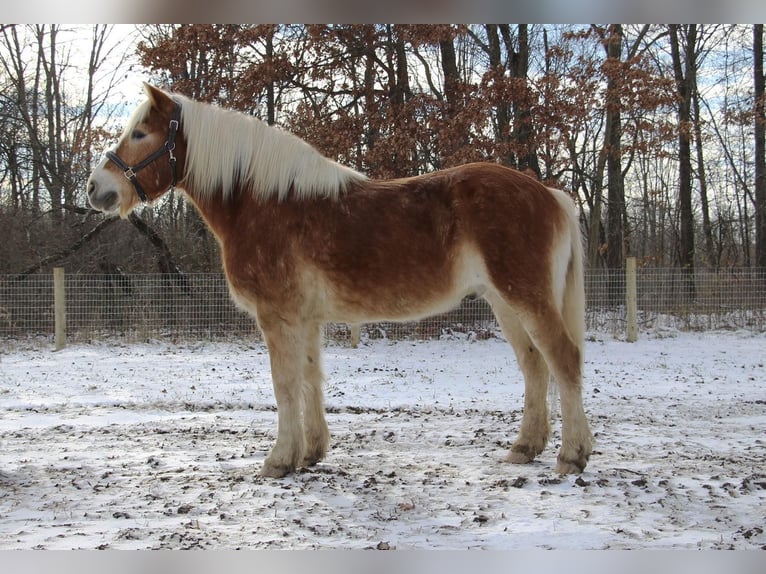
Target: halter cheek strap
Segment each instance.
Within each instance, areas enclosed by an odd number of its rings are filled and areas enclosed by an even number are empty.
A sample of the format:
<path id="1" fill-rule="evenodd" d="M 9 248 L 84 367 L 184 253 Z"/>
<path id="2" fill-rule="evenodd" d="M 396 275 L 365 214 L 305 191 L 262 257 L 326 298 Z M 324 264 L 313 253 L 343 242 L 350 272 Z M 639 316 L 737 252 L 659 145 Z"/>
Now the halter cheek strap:
<path id="1" fill-rule="evenodd" d="M 147 196 L 137 178 L 137 173 L 167 153 L 169 156 L 169 161 L 172 173 L 172 182 L 170 187 L 170 191 L 174 190 L 177 182 L 177 178 L 176 167 L 177 159 L 173 152 L 175 148 L 175 139 L 180 123 L 181 105 L 176 101 L 172 118 L 169 123 L 169 130 L 167 139 L 163 146 L 133 166 L 128 166 L 114 151 L 107 151 L 105 156 L 123 171 L 123 175 L 131 182 L 138 196 L 143 203 L 147 202 Z"/>

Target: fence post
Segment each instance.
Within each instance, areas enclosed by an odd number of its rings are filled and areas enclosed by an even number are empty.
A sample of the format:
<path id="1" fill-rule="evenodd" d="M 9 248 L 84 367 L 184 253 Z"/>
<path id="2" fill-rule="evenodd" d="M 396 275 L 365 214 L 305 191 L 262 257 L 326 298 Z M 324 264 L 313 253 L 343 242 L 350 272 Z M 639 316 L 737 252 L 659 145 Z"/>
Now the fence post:
<path id="1" fill-rule="evenodd" d="M 627 342 L 634 342 L 638 340 L 637 308 L 637 294 L 636 257 L 628 257 L 626 260 L 626 302 L 627 324 Z"/>
<path id="2" fill-rule="evenodd" d="M 53 268 L 54 288 L 54 306 L 55 328 L 55 350 L 58 351 L 64 348 L 66 344 L 66 302 L 64 269 L 59 267 Z"/>

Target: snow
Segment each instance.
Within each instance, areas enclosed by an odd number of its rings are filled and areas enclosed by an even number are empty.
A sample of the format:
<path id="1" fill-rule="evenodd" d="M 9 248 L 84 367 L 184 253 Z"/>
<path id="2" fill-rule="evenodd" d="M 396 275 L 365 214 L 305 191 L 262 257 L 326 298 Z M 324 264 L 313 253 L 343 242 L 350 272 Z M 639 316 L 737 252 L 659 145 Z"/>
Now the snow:
<path id="1" fill-rule="evenodd" d="M 325 350 L 326 400 L 333 445 L 325 462 L 282 479 L 262 479 L 256 474 L 276 435 L 276 415 L 265 347 L 252 341 L 174 344 L 159 340 L 133 345 L 109 342 L 74 345 L 58 352 L 18 342 L 0 353 L 0 549 L 309 548 L 374 549 L 753 549 L 766 548 L 766 334 L 743 331 L 702 333 L 670 332 L 645 335 L 634 344 L 591 333 L 586 346 L 585 406 L 595 439 L 592 461 L 581 476 L 560 476 L 554 472 L 561 421 L 554 415 L 552 442 L 534 463 L 522 466 L 502 462 L 519 430 L 524 386 L 509 346 L 499 337 L 478 341 L 455 336 L 433 341 L 367 340 L 357 350 L 329 342 Z"/>

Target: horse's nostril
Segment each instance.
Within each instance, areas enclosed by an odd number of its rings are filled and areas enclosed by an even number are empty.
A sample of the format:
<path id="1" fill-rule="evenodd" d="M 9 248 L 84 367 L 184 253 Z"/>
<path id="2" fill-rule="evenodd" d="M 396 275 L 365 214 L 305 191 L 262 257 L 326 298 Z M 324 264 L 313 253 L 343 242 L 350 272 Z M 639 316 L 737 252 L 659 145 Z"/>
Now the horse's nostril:
<path id="1" fill-rule="evenodd" d="M 87 191 L 88 195 L 93 195 L 93 194 L 95 191 L 95 184 L 93 181 L 89 181 L 87 184 Z"/>
<path id="2" fill-rule="evenodd" d="M 101 205 L 108 210 L 112 210 L 119 202 L 119 194 L 115 191 L 108 191 L 102 195 L 101 200 Z"/>

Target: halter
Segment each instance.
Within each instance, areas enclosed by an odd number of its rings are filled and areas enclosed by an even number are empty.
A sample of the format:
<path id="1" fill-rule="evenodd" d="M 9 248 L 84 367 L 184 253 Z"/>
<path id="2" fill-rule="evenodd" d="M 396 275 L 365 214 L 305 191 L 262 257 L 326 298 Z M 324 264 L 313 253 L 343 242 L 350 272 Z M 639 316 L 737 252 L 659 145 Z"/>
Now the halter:
<path id="1" fill-rule="evenodd" d="M 109 151 L 105 153 L 106 157 L 121 169 L 123 170 L 123 174 L 133 185 L 137 194 L 142 202 L 147 203 L 147 196 L 137 178 L 137 173 L 165 154 L 169 154 L 169 162 L 171 166 L 172 174 L 172 181 L 169 191 L 174 190 L 177 182 L 176 165 L 177 158 L 173 153 L 175 146 L 175 138 L 179 127 L 181 108 L 180 104 L 176 100 L 172 118 L 169 123 L 169 129 L 167 141 L 157 150 L 132 167 L 127 165 L 115 152 Z"/>

